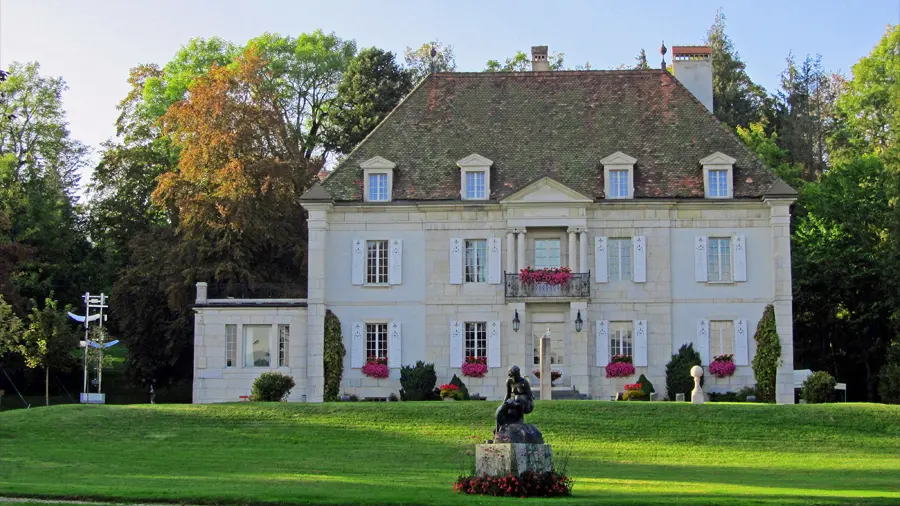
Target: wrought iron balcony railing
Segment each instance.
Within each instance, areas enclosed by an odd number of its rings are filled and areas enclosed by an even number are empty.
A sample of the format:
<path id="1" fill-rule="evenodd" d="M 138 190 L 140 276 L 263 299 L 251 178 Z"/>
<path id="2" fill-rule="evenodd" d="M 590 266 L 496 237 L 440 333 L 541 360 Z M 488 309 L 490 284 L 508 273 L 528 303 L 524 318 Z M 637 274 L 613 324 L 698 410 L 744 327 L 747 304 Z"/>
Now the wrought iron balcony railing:
<path id="1" fill-rule="evenodd" d="M 264 283 L 242 284 L 212 283 L 208 285 L 207 299 L 305 299 L 307 295 L 306 285 L 291 283 Z"/>
<path id="2" fill-rule="evenodd" d="M 590 298 L 590 272 L 587 273 L 572 273 L 571 278 L 562 284 L 556 285 L 545 283 L 527 283 L 522 281 L 518 273 L 505 273 L 505 298 Z"/>

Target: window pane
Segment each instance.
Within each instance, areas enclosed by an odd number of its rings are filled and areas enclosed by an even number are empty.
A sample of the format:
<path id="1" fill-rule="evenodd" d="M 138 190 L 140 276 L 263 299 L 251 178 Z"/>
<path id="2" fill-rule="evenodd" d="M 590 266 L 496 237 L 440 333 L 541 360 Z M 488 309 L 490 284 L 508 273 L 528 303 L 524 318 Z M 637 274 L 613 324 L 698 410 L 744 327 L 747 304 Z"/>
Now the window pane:
<path id="1" fill-rule="evenodd" d="M 466 198 L 475 199 L 481 199 L 485 198 L 485 172 L 481 171 L 470 171 L 466 173 Z"/>
<path id="2" fill-rule="evenodd" d="M 244 337 L 245 367 L 270 367 L 269 334 L 271 327 L 268 325 L 244 325 Z"/>
<path id="3" fill-rule="evenodd" d="M 388 199 L 387 190 L 388 174 L 369 174 L 369 201 L 387 201 Z"/>
<path id="4" fill-rule="evenodd" d="M 237 329 L 237 325 L 230 324 L 225 326 L 226 336 L 226 367 L 230 368 L 236 365 Z"/>
<path id="5" fill-rule="evenodd" d="M 383 359 L 387 358 L 387 323 L 380 323 L 376 324 L 366 324 L 366 340 L 367 360 L 378 358 Z"/>
<path id="6" fill-rule="evenodd" d="M 712 357 L 734 353 L 734 336 L 733 321 L 710 321 L 710 352 Z"/>
<path id="7" fill-rule="evenodd" d="M 561 266 L 560 249 L 560 240 L 555 239 L 549 240 L 535 240 L 535 259 L 534 268 L 557 268 Z"/>
<path id="8" fill-rule="evenodd" d="M 628 182 L 628 170 L 612 170 L 609 172 L 610 176 L 610 187 L 611 197 L 620 198 L 628 197 L 629 193 Z"/>
<path id="9" fill-rule="evenodd" d="M 610 239 L 608 250 L 608 267 L 609 279 L 612 281 L 630 280 L 632 275 L 631 246 L 631 239 Z"/>
<path id="10" fill-rule="evenodd" d="M 289 367 L 289 340 L 290 336 L 289 325 L 279 325 L 279 350 L 278 367 Z"/>
<path id="11" fill-rule="evenodd" d="M 465 282 L 486 282 L 486 271 L 487 255 L 486 240 L 465 240 Z"/>
<path id="12" fill-rule="evenodd" d="M 633 326 L 632 322 L 610 322 L 610 351 L 612 356 L 621 355 L 631 356 L 633 353 L 632 328 Z"/>
<path id="13" fill-rule="evenodd" d="M 465 325 L 465 356 L 479 358 L 486 357 L 487 335 L 485 322 L 467 322 Z"/>
<path id="14" fill-rule="evenodd" d="M 367 241 L 367 276 L 366 283 L 383 284 L 388 282 L 388 242 L 385 240 L 377 240 L 375 241 Z"/>

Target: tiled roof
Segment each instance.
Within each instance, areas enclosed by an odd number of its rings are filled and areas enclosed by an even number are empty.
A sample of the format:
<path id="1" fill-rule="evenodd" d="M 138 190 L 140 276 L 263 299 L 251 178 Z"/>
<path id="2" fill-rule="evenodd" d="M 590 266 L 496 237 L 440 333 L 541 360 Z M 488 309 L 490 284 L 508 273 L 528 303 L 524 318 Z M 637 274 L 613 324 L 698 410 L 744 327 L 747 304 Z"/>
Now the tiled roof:
<path id="1" fill-rule="evenodd" d="M 494 161 L 491 171 L 491 200 L 503 199 L 541 177 L 548 176 L 593 199 L 603 199 L 603 158 L 620 151 L 637 159 L 634 176 L 635 198 L 704 198 L 701 159 L 719 151 L 734 158 L 734 198 L 760 198 L 779 181 L 743 143 L 668 72 L 657 70 L 635 71 L 569 71 L 513 73 L 439 73 L 428 76 L 321 184 L 335 201 L 357 201 L 362 199 L 363 171 L 358 164 L 377 155 L 396 163 L 393 181 L 393 201 L 460 200 L 460 169 L 455 162 L 475 152 Z"/>

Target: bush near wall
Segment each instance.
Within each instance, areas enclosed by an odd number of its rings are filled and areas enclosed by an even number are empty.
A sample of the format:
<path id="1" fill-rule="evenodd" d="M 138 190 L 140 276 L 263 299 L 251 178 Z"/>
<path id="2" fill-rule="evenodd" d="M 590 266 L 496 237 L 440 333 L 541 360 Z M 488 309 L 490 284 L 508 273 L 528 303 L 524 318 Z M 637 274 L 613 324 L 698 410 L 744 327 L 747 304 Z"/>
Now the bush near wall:
<path id="1" fill-rule="evenodd" d="M 285 399 L 295 385 L 295 383 L 292 377 L 278 372 L 265 372 L 256 378 L 252 386 L 251 395 L 251 400 L 265 402 L 279 402 Z"/>
<path id="2" fill-rule="evenodd" d="M 691 368 L 696 365 L 701 365 L 701 358 L 698 352 L 695 351 L 691 342 L 680 347 L 677 354 L 673 355 L 666 367 L 666 391 L 668 400 L 674 401 L 677 393 L 684 393 L 686 398 L 690 398 L 690 394 L 694 387 L 694 381 L 690 373 Z M 701 387 L 703 383 L 703 378 L 701 378 Z"/>
<path id="3" fill-rule="evenodd" d="M 326 402 L 331 401 L 337 401 L 339 393 L 343 370 L 343 363 L 346 351 L 343 341 L 340 322 L 337 316 L 328 309 L 325 316 L 324 347 L 324 399 Z"/>
<path id="4" fill-rule="evenodd" d="M 439 395 L 435 395 L 434 391 L 437 380 L 433 362 L 427 364 L 422 361 L 418 361 L 414 366 L 402 366 L 401 371 L 400 384 L 401 382 L 400 399 L 406 401 L 412 401 L 433 400 L 439 398 Z"/>
<path id="5" fill-rule="evenodd" d="M 803 382 L 801 397 L 809 404 L 823 403 L 832 400 L 835 391 L 836 381 L 828 372 L 822 371 L 815 371 Z"/>
<path id="6" fill-rule="evenodd" d="M 763 402 L 775 403 L 777 367 L 781 364 L 781 344 L 777 333 L 774 306 L 770 304 L 765 307 L 763 316 L 759 323 L 754 337 L 757 347 L 756 353 L 752 362 L 759 398 Z"/>

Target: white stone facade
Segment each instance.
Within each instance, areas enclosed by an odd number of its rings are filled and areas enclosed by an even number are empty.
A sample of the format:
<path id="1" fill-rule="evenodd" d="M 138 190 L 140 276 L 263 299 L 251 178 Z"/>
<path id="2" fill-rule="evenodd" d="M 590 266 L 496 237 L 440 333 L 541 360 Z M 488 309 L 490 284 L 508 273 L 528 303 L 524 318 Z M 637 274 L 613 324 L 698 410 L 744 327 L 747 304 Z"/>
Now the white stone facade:
<path id="1" fill-rule="evenodd" d="M 341 392 L 366 397 L 385 397 L 400 390 L 399 367 L 421 360 L 435 363 L 439 385 L 460 374 L 471 391 L 493 399 L 503 398 L 507 367 L 517 363 L 528 377 L 534 366 L 534 343 L 549 327 L 564 383 L 595 399 L 610 399 L 644 373 L 664 396 L 665 365 L 682 344 L 693 343 L 708 365 L 712 351 L 708 336 L 709 322 L 733 322 L 747 333 L 743 343 L 735 336 L 737 371 L 731 378 L 719 379 L 707 374 L 706 391 L 733 391 L 755 382 L 750 365 L 755 349 L 753 334 L 767 304 L 774 304 L 783 353 L 778 378 L 778 403 L 794 402 L 789 224 L 791 199 L 711 201 L 622 200 L 595 203 L 551 180 L 543 180 L 499 203 L 415 204 L 360 204 L 304 203 L 309 212 L 309 308 L 197 308 L 194 401 L 199 402 L 234 401 L 248 391 L 258 369 L 224 368 L 224 325 L 229 322 L 291 323 L 291 369 L 297 385 L 289 400 L 322 401 L 323 392 L 324 309 L 331 309 L 341 321 L 347 351 Z M 507 300 L 504 282 L 456 283 L 451 265 L 459 260 L 452 251 L 452 239 L 484 239 L 503 250 L 488 254 L 488 268 L 513 273 L 535 262 L 535 241 L 559 239 L 560 263 L 578 273 L 591 270 L 589 298 L 526 297 Z M 403 269 L 399 284 L 353 284 L 354 241 L 399 240 L 403 257 L 391 269 Z M 711 237 L 739 238 L 746 251 L 740 258 L 732 251 L 732 270 L 744 269 L 747 281 L 697 281 L 697 240 Z M 461 375 L 459 341 L 450 326 L 455 322 L 483 322 L 500 328 L 487 342 L 489 373 L 483 378 L 466 378 Z M 645 252 L 632 254 L 632 277 L 625 281 L 597 279 L 597 238 L 641 238 Z M 389 338 L 390 378 L 373 380 L 361 372 L 366 323 L 400 323 Z M 597 329 L 611 326 L 631 325 L 636 374 L 626 378 L 606 379 L 605 361 L 609 359 L 608 334 Z M 634 325 L 646 329 L 646 340 L 637 340 Z M 574 322 L 579 311 L 585 324 L 577 333 Z M 521 324 L 517 333 L 511 323 L 517 311 Z M 353 329 L 364 330 L 355 340 Z"/>

